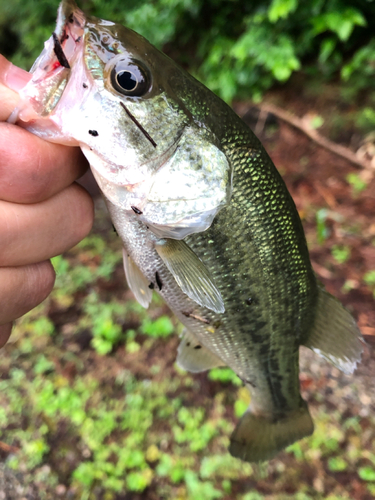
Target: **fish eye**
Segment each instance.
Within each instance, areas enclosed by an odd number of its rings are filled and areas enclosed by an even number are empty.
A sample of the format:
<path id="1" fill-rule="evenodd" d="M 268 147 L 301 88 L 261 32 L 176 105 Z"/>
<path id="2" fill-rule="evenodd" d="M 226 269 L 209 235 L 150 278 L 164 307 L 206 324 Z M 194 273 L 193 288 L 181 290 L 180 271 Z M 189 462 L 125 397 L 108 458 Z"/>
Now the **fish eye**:
<path id="1" fill-rule="evenodd" d="M 111 72 L 111 81 L 115 90 L 127 96 L 140 97 L 147 93 L 151 86 L 151 79 L 149 74 L 142 64 L 137 61 L 129 61 L 121 60 L 116 63 Z"/>

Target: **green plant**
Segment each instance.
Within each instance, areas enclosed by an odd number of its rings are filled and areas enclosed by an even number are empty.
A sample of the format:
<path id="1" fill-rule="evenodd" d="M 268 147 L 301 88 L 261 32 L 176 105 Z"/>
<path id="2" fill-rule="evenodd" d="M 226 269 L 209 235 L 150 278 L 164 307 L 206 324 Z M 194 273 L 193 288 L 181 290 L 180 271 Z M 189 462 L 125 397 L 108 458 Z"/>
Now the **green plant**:
<path id="1" fill-rule="evenodd" d="M 341 71 L 342 79 L 354 81 L 357 89 L 374 88 L 374 36 L 372 30 L 372 20 L 375 14 L 374 3 L 362 1 L 354 4 L 345 0 L 308 0 L 303 2 L 296 0 L 255 0 L 251 2 L 215 0 L 156 0 L 150 3 L 145 0 L 135 3 L 130 0 L 100 2 L 92 0 L 82 0 L 79 5 L 92 15 L 122 23 L 139 32 L 160 48 L 165 47 L 179 62 L 188 67 L 201 80 L 227 101 L 241 95 L 251 96 L 256 99 L 274 83 L 284 82 L 298 69 L 330 78 Z M 0 0 L 0 51 L 13 58 L 14 63 L 29 68 L 53 30 L 57 4 L 56 0 L 43 0 L 37 3 L 30 0 L 15 0 L 11 3 Z"/>
<path id="2" fill-rule="evenodd" d="M 185 480 L 189 497 L 189 499 L 193 500 L 213 500 L 218 499 L 223 497 L 223 493 L 215 488 L 211 481 L 201 481 L 196 473 L 192 471 L 186 471 L 185 476 Z"/>
<path id="3" fill-rule="evenodd" d="M 375 126 L 375 112 L 373 108 L 367 106 L 359 110 L 356 116 L 355 123 L 356 127 L 358 127 L 362 132 L 366 134 L 373 133 Z M 374 64 L 375 66 L 375 61 Z"/>
<path id="4" fill-rule="evenodd" d="M 265 500 L 265 497 L 259 493 L 255 492 L 250 492 L 242 496 L 240 500 Z"/>
<path id="5" fill-rule="evenodd" d="M 358 474 L 361 479 L 365 481 L 375 481 L 375 469 L 372 467 L 367 466 L 365 467 L 360 467 L 358 470 Z"/>
<path id="6" fill-rule="evenodd" d="M 145 318 L 141 326 L 141 331 L 151 337 L 157 338 L 158 337 L 166 337 L 172 334 L 174 330 L 173 324 L 171 320 L 168 316 L 161 316 L 153 321 L 149 318 Z"/>
<path id="7" fill-rule="evenodd" d="M 368 43 L 357 50 L 349 61 L 341 68 L 341 77 L 346 82 L 351 82 L 349 84 L 357 90 L 370 88 L 374 86 L 375 64 L 375 39 L 371 39 Z"/>
<path id="8" fill-rule="evenodd" d="M 323 244 L 326 239 L 328 238 L 329 234 L 329 230 L 326 225 L 326 221 L 328 213 L 327 209 L 322 208 L 324 209 L 319 209 L 316 213 L 316 223 L 317 239 L 319 244 Z"/>
<path id="9" fill-rule="evenodd" d="M 203 458 L 200 468 L 200 475 L 202 479 L 205 479 L 218 477 L 228 479 L 235 479 L 241 473 L 247 476 L 251 475 L 253 471 L 251 465 L 242 463 L 234 459 L 228 454 L 223 455 L 217 455 L 207 456 Z"/>
<path id="10" fill-rule="evenodd" d="M 367 186 L 367 182 L 361 178 L 359 174 L 352 172 L 353 173 L 349 173 L 346 177 L 347 182 L 351 185 L 353 192 L 353 196 L 356 196 L 362 192 Z"/>
<path id="11" fill-rule="evenodd" d="M 209 420 L 203 423 L 204 413 L 203 409 L 199 408 L 189 409 L 183 407 L 178 410 L 177 419 L 178 424 L 173 425 L 173 431 L 174 437 L 177 443 L 187 443 L 191 451 L 196 451 L 203 450 L 209 442 L 217 433 L 216 427 Z"/>
<path id="12" fill-rule="evenodd" d="M 215 368 L 210 370 L 208 374 L 208 378 L 213 381 L 218 381 L 222 383 L 232 383 L 232 384 L 237 386 L 241 386 L 243 383 L 237 375 L 230 368 L 224 367 L 226 368 Z"/>
<path id="13" fill-rule="evenodd" d="M 336 245 L 332 246 L 331 251 L 332 255 L 336 261 L 340 264 L 344 263 L 350 258 L 351 250 L 347 245 Z"/>
<path id="14" fill-rule="evenodd" d="M 373 292 L 375 298 L 375 270 L 371 270 L 367 272 L 366 272 L 363 278 L 364 281 Z"/>
<path id="15" fill-rule="evenodd" d="M 328 468 L 333 472 L 340 472 L 346 470 L 348 466 L 347 462 L 341 457 L 337 456 L 338 457 L 330 457 L 328 460 Z"/>

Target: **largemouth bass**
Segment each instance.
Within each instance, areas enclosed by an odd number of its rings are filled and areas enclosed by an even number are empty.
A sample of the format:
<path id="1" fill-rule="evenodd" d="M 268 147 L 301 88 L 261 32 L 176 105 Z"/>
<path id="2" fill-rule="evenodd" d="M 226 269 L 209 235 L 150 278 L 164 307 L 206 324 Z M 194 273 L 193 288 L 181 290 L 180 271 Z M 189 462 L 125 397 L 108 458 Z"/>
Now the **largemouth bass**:
<path id="1" fill-rule="evenodd" d="M 94 175 L 103 193 L 114 225 L 123 242 L 125 272 L 129 286 L 140 303 L 147 308 L 156 289 L 187 329 L 178 348 L 177 363 L 187 370 L 198 372 L 226 364 L 241 378 L 251 394 L 250 405 L 231 436 L 230 454 L 247 461 L 269 460 L 286 446 L 313 432 L 313 423 L 299 388 L 299 346 L 306 345 L 346 372 L 351 374 L 360 358 L 362 350 L 360 333 L 350 313 L 318 283 L 311 266 L 302 225 L 292 198 L 271 160 L 254 134 L 226 104 L 138 34 L 117 24 L 87 16 L 71 1 L 63 1 L 59 8 L 56 30 L 32 68 L 32 79 L 21 92 L 21 100 L 11 119 L 48 141 L 80 146 L 90 163 Z"/>

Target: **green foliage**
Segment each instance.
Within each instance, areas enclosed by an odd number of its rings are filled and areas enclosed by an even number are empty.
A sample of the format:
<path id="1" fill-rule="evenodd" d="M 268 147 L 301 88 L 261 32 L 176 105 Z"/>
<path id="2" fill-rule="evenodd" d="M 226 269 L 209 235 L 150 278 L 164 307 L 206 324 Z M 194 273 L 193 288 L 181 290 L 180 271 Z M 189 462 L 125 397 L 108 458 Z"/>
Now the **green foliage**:
<path id="1" fill-rule="evenodd" d="M 75 261 L 73 265 L 61 255 L 53 258 L 52 261 L 56 274 L 56 289 L 61 291 L 65 295 L 71 295 L 93 283 L 99 278 L 106 280 L 110 278 L 113 271 L 117 263 L 121 260 L 121 256 L 116 252 L 112 252 L 107 248 L 104 240 L 95 235 L 91 235 L 82 241 L 75 247 L 76 253 L 80 252 L 80 262 Z"/>
<path id="2" fill-rule="evenodd" d="M 117 257 L 121 252 L 118 240 L 106 234 L 105 253 L 102 238 L 88 239 L 57 261 L 59 276 L 56 290 L 44 303 L 17 322 L 14 333 L 15 343 L 2 358 L 2 376 L 0 380 L 0 442 L 17 450 L 7 455 L 7 465 L 25 474 L 27 480 L 34 480 L 46 494 L 45 498 L 57 498 L 57 485 L 67 487 L 66 498 L 79 499 L 101 498 L 106 499 L 152 495 L 156 498 L 173 498 L 184 500 L 235 498 L 239 500 L 262 500 L 274 495 L 257 492 L 255 468 L 230 456 L 227 449 L 235 418 L 239 417 L 249 404 L 248 392 L 234 372 L 225 367 L 210 370 L 208 383 L 216 389 L 202 395 L 199 377 L 180 373 L 174 367 L 176 339 L 171 336 L 175 326 L 159 305 L 152 302 L 148 319 L 145 310 L 132 300 L 124 300 L 124 290 L 108 290 L 107 278 L 122 274 L 122 265 Z M 325 408 L 314 416 L 316 430 L 312 436 L 289 447 L 289 465 L 285 468 L 282 455 L 272 462 L 273 477 L 278 476 L 277 499 L 309 500 L 313 498 L 301 491 L 292 496 L 278 493 L 286 488 L 301 487 L 298 468 L 327 467 L 330 472 L 356 471 L 369 489 L 373 484 L 373 466 L 363 466 L 363 448 L 374 438 L 362 430 L 359 417 L 346 418 Z M 88 278 L 77 271 L 72 281 L 65 275 L 85 265 L 90 266 L 95 278 Z M 92 343 L 81 349 L 77 344 L 79 336 L 88 331 L 93 335 Z M 267 469 L 265 465 L 261 492 L 266 484 Z M 110 355 L 98 355 L 106 346 L 110 348 Z M 375 277 L 370 274 L 365 279 L 375 285 Z M 106 261 L 110 263 L 107 273 L 101 272 Z M 366 460 L 374 461 L 373 454 L 369 452 Z M 357 445 L 349 444 L 348 433 Z M 375 428 L 371 420 L 368 430 Z"/>
<path id="3" fill-rule="evenodd" d="M 368 44 L 363 46 L 356 51 L 351 59 L 341 68 L 341 76 L 344 81 L 350 81 L 351 85 L 355 85 L 356 89 L 358 90 L 370 87 L 373 87 L 373 80 L 375 73 L 375 39 L 371 39 Z"/>
<path id="4" fill-rule="evenodd" d="M 311 128 L 315 129 L 319 128 L 324 124 L 324 120 L 321 116 L 317 115 L 311 119 L 311 120 L 309 124 Z"/>
<path id="5" fill-rule="evenodd" d="M 240 472 L 244 472 L 249 475 L 252 473 L 252 468 L 250 464 L 244 464 L 239 461 L 235 461 L 228 455 L 213 455 L 204 457 L 200 469 L 200 475 L 203 479 L 207 479 L 212 478 L 216 476 L 227 479 L 235 479 Z"/>
<path id="6" fill-rule="evenodd" d="M 241 386 L 242 382 L 236 374 L 231 369 L 227 367 L 223 368 L 219 367 L 221 368 L 217 368 L 211 369 L 208 375 L 208 378 L 213 381 L 218 381 L 222 383 L 231 383 L 237 386 Z"/>
<path id="7" fill-rule="evenodd" d="M 331 252 L 335 260 L 340 264 L 344 263 L 350 258 L 351 252 L 351 248 L 346 245 L 334 245 L 331 250 Z"/>
<path id="8" fill-rule="evenodd" d="M 234 408 L 235 416 L 238 418 L 242 417 L 243 413 L 244 414 L 248 407 L 248 402 L 241 400 L 236 400 L 234 404 Z"/>
<path id="9" fill-rule="evenodd" d="M 298 5 L 298 0 L 272 0 L 271 4 L 268 11 L 268 17 L 270 21 L 274 23 L 278 21 L 279 19 L 284 18 L 288 18 L 289 14 L 295 11 Z"/>
<path id="10" fill-rule="evenodd" d="M 366 20 L 362 14 L 357 9 L 350 7 L 343 8 L 343 4 L 341 9 L 334 10 L 330 10 L 317 16 L 312 19 L 312 23 L 314 34 L 317 35 L 329 31 L 335 33 L 340 41 L 345 42 L 349 39 L 356 25 L 357 26 L 366 26 Z"/>
<path id="11" fill-rule="evenodd" d="M 358 473 L 359 476 L 362 480 L 367 481 L 375 481 L 375 469 L 367 466 L 368 467 L 363 467 L 359 468 Z"/>
<path id="12" fill-rule="evenodd" d="M 178 443 L 188 443 L 190 450 L 194 451 L 203 450 L 214 436 L 217 432 L 212 422 L 208 421 L 203 423 L 204 411 L 200 408 L 195 408 L 190 410 L 182 406 L 178 412 L 177 417 L 177 421 L 179 425 L 174 425 L 173 430 L 175 441 Z"/>
<path id="13" fill-rule="evenodd" d="M 330 457 L 328 461 L 328 468 L 333 472 L 340 472 L 346 470 L 348 466 L 347 462 L 341 457 Z"/>
<path id="14" fill-rule="evenodd" d="M 255 492 L 250 492 L 246 494 L 239 500 L 265 500 L 265 497 L 259 493 Z"/>
<path id="15" fill-rule="evenodd" d="M 375 298 L 375 270 L 371 270 L 366 273 L 363 278 L 364 281 L 367 285 L 373 292 Z"/>
<path id="16" fill-rule="evenodd" d="M 319 244 L 323 244 L 326 239 L 328 238 L 329 234 L 329 230 L 326 225 L 326 221 L 328 214 L 328 213 L 327 209 L 319 209 L 316 213 L 316 222 L 317 240 Z"/>
<path id="17" fill-rule="evenodd" d="M 355 124 L 359 129 L 365 133 L 373 133 L 375 126 L 375 112 L 373 108 L 367 106 L 359 110 L 356 117 Z M 354 89 L 356 92 L 356 87 L 354 84 L 352 87 L 352 94 Z M 373 63 L 372 61 L 372 66 L 375 66 L 375 59 Z"/>
<path id="18" fill-rule="evenodd" d="M 346 178 L 347 182 L 351 185 L 353 191 L 353 195 L 354 197 L 361 193 L 367 186 L 367 182 L 362 179 L 359 174 L 355 173 L 356 172 L 352 172 L 348 174 Z"/>
<path id="19" fill-rule="evenodd" d="M 185 479 L 188 493 L 190 498 L 196 500 L 213 500 L 221 498 L 224 496 L 222 492 L 215 488 L 210 481 L 201 481 L 198 476 L 194 471 L 187 471 L 185 474 Z"/>
<path id="20" fill-rule="evenodd" d="M 351 80 L 357 91 L 366 88 L 374 88 L 374 48 L 375 40 L 372 27 L 375 10 L 374 2 L 342 0 L 276 0 L 244 2 L 240 0 L 162 0 L 134 2 L 130 0 L 118 1 L 81 0 L 80 5 L 84 10 L 93 15 L 122 23 L 139 32 L 159 48 L 163 47 L 207 85 L 228 101 L 239 95 L 257 97 L 274 83 L 286 81 L 294 71 L 301 69 L 328 77 L 340 72 L 345 81 Z M 0 0 L 0 52 L 11 57 L 14 63 L 29 68 L 53 29 L 58 2 L 54 0 L 14 0 L 10 2 Z"/>
<path id="21" fill-rule="evenodd" d="M 150 336 L 155 338 L 160 337 L 166 337 L 172 334 L 174 330 L 174 326 L 170 318 L 164 315 L 160 317 L 153 321 L 149 318 L 145 318 L 142 324 L 141 329 L 142 332 Z"/>
<path id="22" fill-rule="evenodd" d="M 79 323 L 79 329 L 84 329 L 89 328 L 93 335 L 92 345 L 98 353 L 104 355 L 111 351 L 116 344 L 124 337 L 121 326 L 121 319 L 126 313 L 128 308 L 126 304 L 119 303 L 118 301 L 102 302 L 100 300 L 95 292 L 91 292 L 85 299 L 83 305 L 83 311 L 86 313 Z"/>

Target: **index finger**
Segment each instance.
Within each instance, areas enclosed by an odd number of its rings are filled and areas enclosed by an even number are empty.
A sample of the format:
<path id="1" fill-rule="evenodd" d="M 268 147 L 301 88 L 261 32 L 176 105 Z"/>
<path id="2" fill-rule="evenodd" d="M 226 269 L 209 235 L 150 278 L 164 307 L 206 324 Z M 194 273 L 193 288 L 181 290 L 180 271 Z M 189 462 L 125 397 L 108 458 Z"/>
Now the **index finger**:
<path id="1" fill-rule="evenodd" d="M 6 123 L 0 123 L 0 200 L 16 203 L 35 203 L 44 201 L 67 187 L 84 174 L 88 166 L 87 161 L 79 148 L 50 143 L 34 135 L 20 127 Z"/>
<path id="2" fill-rule="evenodd" d="M 47 199 L 59 192 L 83 175 L 88 166 L 87 162 L 79 148 L 64 146 L 47 142 L 17 126 L 6 123 L 0 123 L 0 200 L 16 203 L 36 203 Z M 28 73 L 13 65 L 0 55 L 0 120 L 6 120 L 18 102 L 18 94 L 6 86 L 10 84 L 15 88 L 21 88 L 31 77 Z"/>

